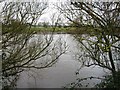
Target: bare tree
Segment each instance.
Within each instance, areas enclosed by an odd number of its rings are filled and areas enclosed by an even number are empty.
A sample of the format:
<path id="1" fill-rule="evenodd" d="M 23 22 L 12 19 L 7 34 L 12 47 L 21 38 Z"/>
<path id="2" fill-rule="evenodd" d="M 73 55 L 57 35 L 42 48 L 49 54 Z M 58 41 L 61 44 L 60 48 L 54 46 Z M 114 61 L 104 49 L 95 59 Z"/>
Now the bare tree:
<path id="1" fill-rule="evenodd" d="M 48 7 L 47 2 L 38 3 L 32 2 L 8 2 L 10 3 L 5 3 L 4 7 L 2 9 L 2 33 L 2 71 L 3 87 L 9 86 L 10 87 L 14 87 L 15 83 L 17 80 L 21 72 L 22 72 L 28 68 L 30 69 L 31 68 L 41 69 L 45 68 L 50 67 L 54 64 L 61 55 L 65 53 L 66 49 L 66 45 L 61 42 L 62 43 L 54 42 L 53 41 L 53 33 L 49 35 L 42 34 L 42 35 L 35 34 L 36 32 L 30 29 L 33 27 L 31 26 L 36 24 L 41 15 L 43 15 L 45 9 Z"/>
<path id="2" fill-rule="evenodd" d="M 84 64 L 83 65 L 88 67 L 97 65 L 98 66 L 105 68 L 111 71 L 112 73 L 114 83 L 113 87 L 119 87 L 118 83 L 117 82 L 118 76 L 117 78 L 116 74 L 119 70 L 116 63 L 118 63 L 120 60 L 120 56 L 119 58 L 120 52 L 120 38 L 119 34 L 120 24 L 120 2 L 71 2 L 71 4 L 69 5 L 64 6 L 64 8 L 58 8 L 65 16 L 67 18 L 72 22 L 75 24 L 81 26 L 77 29 L 81 29 L 79 28 L 86 25 L 91 25 L 92 27 L 92 33 L 90 33 L 87 35 L 77 35 L 75 36 L 82 46 L 83 50 L 84 50 L 82 54 L 80 55 L 79 56 L 79 61 Z M 75 19 L 76 18 L 80 20 L 80 22 L 76 22 Z M 82 18 L 79 18 L 80 16 Z M 116 85 L 118 86 L 115 86 Z"/>

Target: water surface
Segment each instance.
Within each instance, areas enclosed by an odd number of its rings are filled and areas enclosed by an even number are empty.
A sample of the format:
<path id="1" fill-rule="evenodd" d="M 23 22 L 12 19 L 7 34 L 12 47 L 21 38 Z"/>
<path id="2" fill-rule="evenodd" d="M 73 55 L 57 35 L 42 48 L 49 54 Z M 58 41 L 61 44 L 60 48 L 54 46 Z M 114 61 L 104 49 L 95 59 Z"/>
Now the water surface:
<path id="1" fill-rule="evenodd" d="M 78 75 L 76 75 L 76 71 L 80 68 L 81 64 L 75 58 L 75 53 L 80 53 L 80 49 L 78 49 L 78 43 L 72 35 L 68 34 L 58 34 L 54 35 L 54 40 L 58 40 L 56 39 L 61 38 L 61 41 L 65 41 L 68 47 L 68 49 L 67 53 L 63 55 L 59 58 L 57 63 L 54 65 L 52 67 L 40 70 L 36 70 L 36 69 L 26 71 L 22 73 L 21 74 L 19 79 L 17 83 L 17 87 L 20 88 L 60 88 L 67 85 L 68 84 L 72 82 L 76 81 L 77 78 L 83 78 L 93 76 L 98 77 L 100 77 L 107 73 L 105 73 L 104 69 L 103 69 L 99 67 L 92 67 L 86 68 L 88 67 L 83 68 L 80 70 Z M 92 80 L 84 81 L 83 84 L 85 84 L 90 83 L 89 87 L 93 87 L 95 84 L 100 82 L 99 80 L 95 79 L 96 80 Z"/>

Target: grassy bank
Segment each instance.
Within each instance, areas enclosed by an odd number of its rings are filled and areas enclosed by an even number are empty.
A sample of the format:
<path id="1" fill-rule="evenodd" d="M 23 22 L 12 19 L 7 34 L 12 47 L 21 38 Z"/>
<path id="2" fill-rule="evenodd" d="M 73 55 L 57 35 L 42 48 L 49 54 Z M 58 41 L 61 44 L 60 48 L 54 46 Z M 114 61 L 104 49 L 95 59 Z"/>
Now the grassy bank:
<path id="1" fill-rule="evenodd" d="M 93 30 L 93 27 L 78 27 L 80 28 L 76 27 L 33 27 L 32 26 L 31 31 L 35 31 L 37 33 L 48 33 L 53 32 L 58 34 L 61 33 L 59 34 L 63 33 L 64 35 L 64 33 L 67 34 L 65 33 L 70 34 L 95 34 L 93 33 L 99 34 L 99 28 L 94 28 Z M 120 33 L 120 29 L 116 29 L 118 30 L 115 30 L 115 33 L 119 34 Z"/>
<path id="2" fill-rule="evenodd" d="M 57 34 L 62 33 L 75 34 L 80 34 L 91 33 L 92 32 L 92 28 L 87 28 L 83 27 L 79 28 L 73 27 L 33 27 L 32 26 L 31 31 L 34 31 L 38 33 L 44 32 L 42 33 L 48 33 L 50 32 L 59 33 Z"/>

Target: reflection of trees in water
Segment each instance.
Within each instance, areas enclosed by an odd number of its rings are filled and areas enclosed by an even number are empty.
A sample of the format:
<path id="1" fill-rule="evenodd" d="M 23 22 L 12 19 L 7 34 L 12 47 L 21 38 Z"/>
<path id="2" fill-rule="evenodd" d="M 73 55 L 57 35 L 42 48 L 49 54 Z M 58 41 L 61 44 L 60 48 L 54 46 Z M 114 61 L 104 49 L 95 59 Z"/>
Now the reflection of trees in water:
<path id="1" fill-rule="evenodd" d="M 47 4 L 46 2 L 42 3 L 29 3 L 21 2 L 23 3 L 17 2 L 8 2 L 10 3 L 5 3 L 5 4 L 2 11 L 3 20 L 2 23 L 2 51 L 3 49 L 2 56 L 2 70 L 3 88 L 6 87 L 14 87 L 16 82 L 19 77 L 20 73 L 27 69 L 33 68 L 37 69 L 41 69 L 45 68 L 50 67 L 57 62 L 57 60 L 61 55 L 65 53 L 66 49 L 66 45 L 63 41 L 62 43 L 59 39 L 57 42 L 53 42 L 53 32 L 49 35 L 36 35 L 34 31 L 31 31 L 31 28 L 33 24 L 35 25 L 39 18 L 43 13 L 43 11 L 47 8 Z"/>

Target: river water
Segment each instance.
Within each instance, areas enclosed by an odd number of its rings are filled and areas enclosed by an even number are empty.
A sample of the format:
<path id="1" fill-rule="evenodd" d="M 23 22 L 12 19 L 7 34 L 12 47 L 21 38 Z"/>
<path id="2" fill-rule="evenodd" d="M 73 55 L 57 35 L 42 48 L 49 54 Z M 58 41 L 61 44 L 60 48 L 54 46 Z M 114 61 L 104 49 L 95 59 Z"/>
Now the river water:
<path id="1" fill-rule="evenodd" d="M 80 53 L 80 49 L 78 49 L 78 43 L 72 35 L 68 34 L 56 34 L 55 36 L 54 34 L 54 39 L 61 38 L 61 41 L 65 41 L 68 47 L 67 53 L 63 55 L 59 58 L 57 63 L 52 66 L 52 67 L 40 70 L 33 69 L 26 71 L 22 72 L 19 79 L 17 82 L 17 88 L 60 88 L 66 86 L 66 85 L 75 81 L 76 81 L 77 78 L 83 78 L 92 76 L 96 77 L 100 77 L 106 74 L 105 70 L 102 68 L 95 66 L 97 67 L 86 67 L 82 68 L 79 72 L 80 73 L 76 75 L 77 70 L 80 68 L 81 64 L 80 62 L 75 59 L 75 53 Z M 100 82 L 100 80 L 95 79 L 93 80 L 88 80 L 83 82 L 83 84 L 85 84 L 90 83 L 88 87 L 92 87 L 96 84 Z"/>

